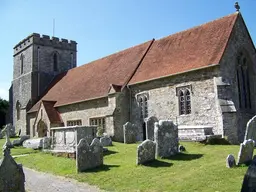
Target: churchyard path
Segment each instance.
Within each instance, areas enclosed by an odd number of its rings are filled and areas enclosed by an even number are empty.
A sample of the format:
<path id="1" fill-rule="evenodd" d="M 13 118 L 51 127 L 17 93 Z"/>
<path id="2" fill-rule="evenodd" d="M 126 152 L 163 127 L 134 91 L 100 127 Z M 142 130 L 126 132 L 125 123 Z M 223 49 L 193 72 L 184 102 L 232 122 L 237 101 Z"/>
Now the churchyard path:
<path id="1" fill-rule="evenodd" d="M 26 192 L 77 192 L 99 192 L 100 190 L 94 186 L 91 186 L 85 183 L 80 183 L 74 180 L 58 176 L 55 176 L 51 174 L 40 172 L 30 169 L 23 167 L 23 168 L 25 175 L 26 183 L 25 181 L 25 186 Z"/>

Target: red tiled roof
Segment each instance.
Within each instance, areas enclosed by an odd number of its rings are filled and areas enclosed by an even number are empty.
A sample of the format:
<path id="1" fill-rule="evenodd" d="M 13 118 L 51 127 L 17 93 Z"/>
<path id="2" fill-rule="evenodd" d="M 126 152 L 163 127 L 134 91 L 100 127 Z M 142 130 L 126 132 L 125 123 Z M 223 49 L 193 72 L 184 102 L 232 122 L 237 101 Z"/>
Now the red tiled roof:
<path id="1" fill-rule="evenodd" d="M 43 99 L 42 104 L 43 104 L 49 119 L 51 123 L 61 123 L 63 122 L 58 111 L 54 108 L 54 103 L 55 105 L 56 101 L 44 101 Z"/>
<path id="2" fill-rule="evenodd" d="M 235 13 L 199 26 L 177 33 L 155 41 L 153 40 L 122 51 L 70 70 L 57 76 L 53 81 L 44 95 L 40 100 L 56 101 L 55 107 L 98 98 L 107 96 L 110 85 L 118 85 L 117 89 L 124 86 L 128 83 L 133 84 L 179 73 L 210 66 L 214 64 L 218 64 L 224 52 L 236 19 L 239 14 Z M 29 112 L 33 112 L 38 110 L 40 101 L 32 107 Z"/>
<path id="3" fill-rule="evenodd" d="M 202 25 L 192 28 L 188 30 L 171 35 L 155 41 L 148 52 L 146 56 L 138 68 L 135 74 L 132 78 L 129 84 L 133 84 L 162 77 L 184 72 L 194 69 L 205 67 L 214 64 L 218 64 L 223 54 L 225 49 L 238 14 L 239 13 L 235 13 L 224 17 Z"/>
<path id="4" fill-rule="evenodd" d="M 147 51 L 153 40 L 147 42 L 130 48 L 108 56 L 92 62 L 70 70 L 56 77 L 54 81 L 51 83 L 50 87 L 46 93 L 41 100 L 56 101 L 55 107 L 83 101 L 106 96 L 108 95 L 109 88 L 111 84 L 119 85 L 123 86 L 130 78 L 136 68 Z M 33 112 L 38 110 L 39 104 L 37 103 L 31 108 L 29 112 Z"/>

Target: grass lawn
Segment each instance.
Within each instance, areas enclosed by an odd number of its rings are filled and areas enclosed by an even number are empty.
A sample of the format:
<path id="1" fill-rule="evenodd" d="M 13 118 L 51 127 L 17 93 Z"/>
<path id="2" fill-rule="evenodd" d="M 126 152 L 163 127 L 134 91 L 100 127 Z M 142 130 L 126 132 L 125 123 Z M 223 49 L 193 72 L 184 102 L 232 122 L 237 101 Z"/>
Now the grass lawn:
<path id="1" fill-rule="evenodd" d="M 109 147 L 109 152 L 104 157 L 104 166 L 85 173 L 76 174 L 76 165 L 75 160 L 60 157 L 56 157 L 46 153 L 41 152 L 37 153 L 33 153 L 28 156 L 18 157 L 17 161 L 30 168 L 76 179 L 79 181 L 95 185 L 102 189 L 109 191 L 185 191 L 222 192 L 236 192 L 240 191 L 243 177 L 247 169 L 246 166 L 229 169 L 225 167 L 225 160 L 228 154 L 233 154 L 237 157 L 239 146 L 225 145 L 205 145 L 197 143 L 187 142 L 181 143 L 186 147 L 187 152 L 168 159 L 159 159 L 145 166 L 136 166 L 136 148 L 138 144 L 124 144 L 113 142 L 114 146 Z M 20 147 L 17 151 L 24 151 Z M 17 149 L 12 149 L 13 153 Z"/>

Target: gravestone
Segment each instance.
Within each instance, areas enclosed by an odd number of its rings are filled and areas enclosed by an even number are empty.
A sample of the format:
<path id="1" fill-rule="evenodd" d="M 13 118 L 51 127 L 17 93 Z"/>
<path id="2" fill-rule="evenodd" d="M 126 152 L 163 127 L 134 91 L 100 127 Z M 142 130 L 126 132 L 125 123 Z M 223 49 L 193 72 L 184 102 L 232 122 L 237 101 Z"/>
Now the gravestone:
<path id="1" fill-rule="evenodd" d="M 155 142 L 154 142 L 151 140 L 146 140 L 142 142 L 137 148 L 137 156 L 136 163 L 137 165 L 147 163 L 145 162 L 149 162 L 155 160 L 155 156 L 156 146 Z"/>
<path id="2" fill-rule="evenodd" d="M 240 164 L 247 164 L 251 162 L 253 154 L 254 148 L 254 141 L 251 139 L 247 140 L 244 141 L 244 142 L 240 144 L 240 149 L 238 155 L 238 160 L 237 164 L 239 165 Z"/>
<path id="3" fill-rule="evenodd" d="M 45 149 L 50 149 L 51 145 L 51 138 L 49 137 L 44 137 L 42 141 L 42 148 Z"/>
<path id="4" fill-rule="evenodd" d="M 112 141 L 110 137 L 108 136 L 104 136 L 100 138 L 100 142 L 104 148 L 105 145 L 106 146 L 112 146 Z"/>
<path id="5" fill-rule="evenodd" d="M 10 124 L 7 124 L 5 127 L 6 137 L 6 141 L 5 145 L 9 148 L 13 148 L 12 142 L 10 140 Z"/>
<path id="6" fill-rule="evenodd" d="M 136 143 L 138 134 L 138 127 L 134 124 L 129 123 L 131 122 L 127 122 L 124 126 L 123 124 L 124 139 L 124 143 L 128 144 L 131 143 Z"/>
<path id="7" fill-rule="evenodd" d="M 226 167 L 231 168 L 236 166 L 236 164 L 235 157 L 231 154 L 229 154 L 226 159 Z"/>
<path id="8" fill-rule="evenodd" d="M 254 157 L 252 162 L 248 168 L 243 180 L 241 192 L 252 192 L 256 191 L 256 160 Z"/>
<path id="9" fill-rule="evenodd" d="M 85 138 L 84 138 L 79 141 L 79 142 L 76 149 L 76 160 L 77 172 L 81 172 L 85 171 L 89 169 L 95 168 L 100 166 L 103 165 L 103 147 L 100 142 L 99 139 L 95 138 L 89 146 Z"/>
<path id="10" fill-rule="evenodd" d="M 156 117 L 152 116 L 147 118 L 146 118 L 145 122 L 146 126 L 146 139 L 154 140 L 154 125 L 156 121 L 157 123 L 158 119 Z"/>
<path id="11" fill-rule="evenodd" d="M 25 180 L 25 176 L 23 170 L 22 165 L 16 163 L 12 157 L 10 153 L 10 148 L 9 149 L 5 142 L 5 144 L 3 148 L 4 154 L 2 161 L 1 159 L 0 162 L 0 191 L 3 192 L 25 192 L 25 188 L 24 184 Z"/>
<path id="12" fill-rule="evenodd" d="M 12 143 L 13 145 L 14 146 L 21 146 L 25 140 L 29 139 L 31 137 L 28 135 L 22 135 L 24 136 L 20 136 L 20 138 L 15 140 L 14 139 Z"/>
<path id="13" fill-rule="evenodd" d="M 177 153 L 178 153 L 178 128 L 172 121 L 168 120 L 160 120 L 160 121 L 155 123 L 154 134 L 154 140 L 156 143 L 156 157 L 168 157 Z"/>
<path id="14" fill-rule="evenodd" d="M 24 141 L 23 143 L 23 147 L 28 148 L 36 149 L 40 149 L 43 148 L 43 138 L 36 138 L 32 139 L 29 139 Z"/>
<path id="15" fill-rule="evenodd" d="M 244 140 L 252 139 L 253 140 L 256 142 L 256 116 L 255 116 L 249 120 L 246 126 L 246 130 Z"/>

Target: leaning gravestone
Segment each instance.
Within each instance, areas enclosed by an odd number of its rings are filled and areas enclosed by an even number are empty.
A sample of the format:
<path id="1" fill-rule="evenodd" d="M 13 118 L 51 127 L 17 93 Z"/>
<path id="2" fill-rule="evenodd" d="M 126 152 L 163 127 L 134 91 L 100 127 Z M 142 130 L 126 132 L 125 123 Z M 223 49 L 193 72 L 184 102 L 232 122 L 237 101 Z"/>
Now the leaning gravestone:
<path id="1" fill-rule="evenodd" d="M 5 145 L 9 148 L 13 148 L 12 142 L 10 140 L 10 124 L 7 124 L 5 127 L 6 137 L 6 141 Z"/>
<path id="2" fill-rule="evenodd" d="M 254 141 L 251 139 L 247 140 L 244 141 L 244 142 L 240 144 L 240 149 L 238 155 L 238 160 L 237 164 L 239 165 L 240 164 L 247 164 L 251 162 L 253 154 L 254 148 Z"/>
<path id="3" fill-rule="evenodd" d="M 154 125 L 156 121 L 157 123 L 158 119 L 156 117 L 152 116 L 147 118 L 146 118 L 145 122 L 146 126 L 146 139 L 154 140 Z"/>
<path id="4" fill-rule="evenodd" d="M 236 164 L 235 157 L 231 154 L 229 154 L 226 159 L 226 167 L 231 168 L 236 166 Z"/>
<path id="5" fill-rule="evenodd" d="M 134 124 L 129 123 L 131 122 L 127 122 L 124 126 L 123 124 L 124 139 L 124 143 L 128 144 L 131 143 L 136 143 L 137 139 L 136 140 L 138 133 L 138 127 Z"/>
<path id="6" fill-rule="evenodd" d="M 252 139 L 253 140 L 256 142 L 256 116 L 255 116 L 249 120 L 246 127 L 245 137 L 244 140 Z"/>
<path id="7" fill-rule="evenodd" d="M 84 138 L 80 140 L 77 146 L 76 153 L 76 160 L 77 172 L 81 172 L 85 171 L 89 169 L 95 168 L 100 166 L 103 165 L 103 147 L 100 142 L 98 138 L 93 139 L 93 140 L 90 146 L 88 144 L 85 138 Z"/>
<path id="8" fill-rule="evenodd" d="M 23 170 L 22 165 L 16 163 L 12 157 L 10 153 L 10 148 L 5 144 L 3 148 L 4 154 L 4 156 L 2 160 L 0 160 L 0 191 L 3 192 L 25 192 L 24 181 L 25 183 L 25 176 Z"/>
<path id="9" fill-rule="evenodd" d="M 255 157 L 252 162 L 248 168 L 243 180 L 241 192 L 255 192 L 256 190 L 256 162 Z"/>
<path id="10" fill-rule="evenodd" d="M 147 163 L 145 162 L 149 162 L 155 160 L 155 156 L 156 146 L 155 142 L 154 142 L 150 140 L 146 140 L 144 141 L 138 146 L 137 151 L 137 156 L 136 163 L 137 165 Z"/>
<path id="11" fill-rule="evenodd" d="M 178 129 L 177 127 L 172 121 L 168 120 L 160 120 L 160 121 L 155 123 L 154 135 L 154 139 L 156 143 L 156 157 L 168 157 L 177 153 L 178 153 Z"/>

